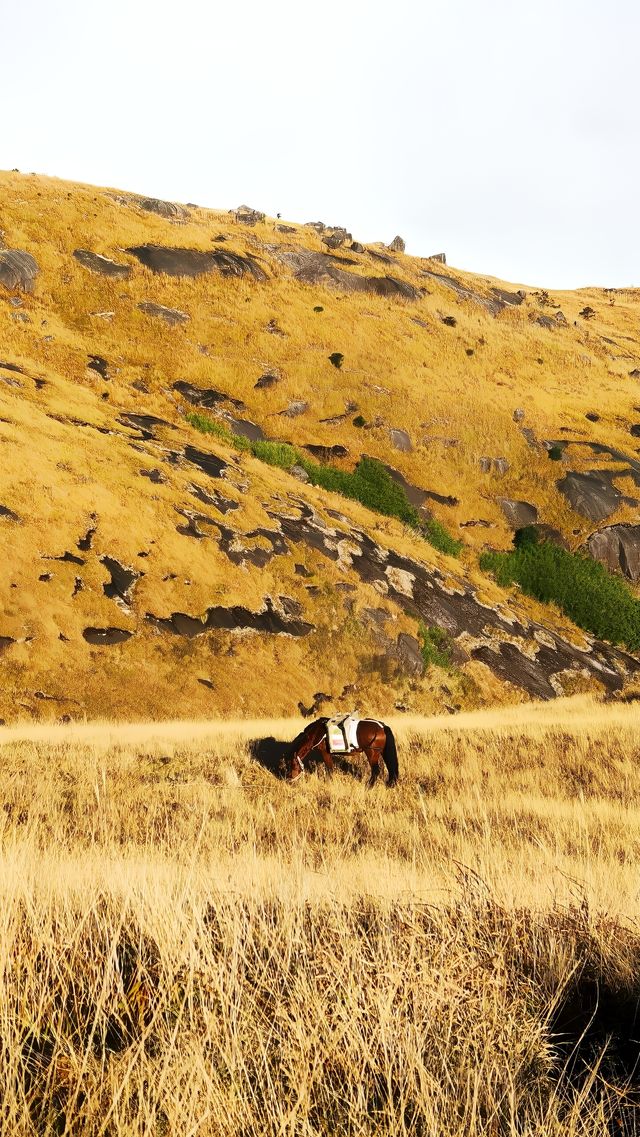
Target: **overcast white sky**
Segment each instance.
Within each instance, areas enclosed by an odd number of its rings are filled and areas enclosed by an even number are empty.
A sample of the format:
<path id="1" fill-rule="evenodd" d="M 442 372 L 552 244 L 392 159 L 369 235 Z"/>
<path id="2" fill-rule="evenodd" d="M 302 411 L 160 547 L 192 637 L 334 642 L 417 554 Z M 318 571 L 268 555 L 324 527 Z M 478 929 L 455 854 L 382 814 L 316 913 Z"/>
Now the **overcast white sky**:
<path id="1" fill-rule="evenodd" d="M 522 283 L 562 287 L 640 284 L 640 86 L 638 77 L 640 2 L 634 0 L 255 0 L 232 4 L 199 0 L 0 0 L 3 111 L 0 123 L 0 168 L 33 171 L 223 209 L 246 203 L 295 221 L 316 220 L 345 225 L 362 242 L 405 237 L 408 251 L 422 256 L 445 250 L 450 264 Z"/>

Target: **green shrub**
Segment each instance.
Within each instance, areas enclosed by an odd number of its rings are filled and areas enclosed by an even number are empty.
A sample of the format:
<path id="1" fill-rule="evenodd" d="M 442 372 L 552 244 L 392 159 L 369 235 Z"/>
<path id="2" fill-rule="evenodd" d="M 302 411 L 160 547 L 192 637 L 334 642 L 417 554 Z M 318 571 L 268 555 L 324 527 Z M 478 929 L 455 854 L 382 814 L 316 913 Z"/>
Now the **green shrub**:
<path id="1" fill-rule="evenodd" d="M 301 456 L 295 447 L 287 443 L 283 442 L 264 440 L 260 440 L 251 443 L 251 451 L 255 457 L 268 464 L 286 470 L 301 461 Z"/>
<path id="2" fill-rule="evenodd" d="M 451 656 L 451 643 L 450 638 L 445 630 L 437 626 L 428 627 L 421 621 L 418 630 L 418 635 L 421 646 L 421 652 L 425 667 L 438 666 L 446 670 L 450 670 L 452 665 Z"/>
<path id="3" fill-rule="evenodd" d="M 458 558 L 464 543 L 452 537 L 443 525 L 437 519 L 432 518 L 422 525 L 422 533 L 426 540 L 434 547 L 445 554 Z"/>
<path id="4" fill-rule="evenodd" d="M 353 425 L 358 428 L 363 428 L 366 424 L 366 420 L 362 415 L 358 414 L 352 421 Z"/>
<path id="5" fill-rule="evenodd" d="M 548 456 L 550 460 L 557 461 L 561 460 L 563 455 L 564 449 L 563 445 L 558 444 L 549 448 L 548 452 Z"/>
<path id="6" fill-rule="evenodd" d="M 493 572 L 498 583 L 504 586 L 518 583 L 526 593 L 545 603 L 553 602 L 580 627 L 600 638 L 624 645 L 631 650 L 640 649 L 640 603 L 623 580 L 607 571 L 603 565 L 580 553 L 571 553 L 553 543 L 530 538 L 526 530 L 520 530 L 518 546 L 508 553 L 484 553 L 480 559 L 480 569 Z"/>
<path id="7" fill-rule="evenodd" d="M 208 416 L 198 412 L 187 412 L 185 416 L 186 420 L 195 428 L 201 432 L 211 434 L 230 445 L 233 438 L 232 433 L 222 422 L 212 419 Z"/>

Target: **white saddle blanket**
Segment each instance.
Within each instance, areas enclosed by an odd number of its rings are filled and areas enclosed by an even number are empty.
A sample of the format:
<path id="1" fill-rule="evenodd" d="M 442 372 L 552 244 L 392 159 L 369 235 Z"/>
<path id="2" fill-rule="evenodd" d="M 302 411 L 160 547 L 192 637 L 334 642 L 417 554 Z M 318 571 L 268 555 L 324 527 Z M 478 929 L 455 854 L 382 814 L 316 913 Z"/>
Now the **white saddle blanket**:
<path id="1" fill-rule="evenodd" d="M 330 753 L 349 753 L 358 748 L 357 730 L 360 719 L 356 712 L 345 715 L 335 716 L 327 721 L 327 737 L 328 745 Z"/>

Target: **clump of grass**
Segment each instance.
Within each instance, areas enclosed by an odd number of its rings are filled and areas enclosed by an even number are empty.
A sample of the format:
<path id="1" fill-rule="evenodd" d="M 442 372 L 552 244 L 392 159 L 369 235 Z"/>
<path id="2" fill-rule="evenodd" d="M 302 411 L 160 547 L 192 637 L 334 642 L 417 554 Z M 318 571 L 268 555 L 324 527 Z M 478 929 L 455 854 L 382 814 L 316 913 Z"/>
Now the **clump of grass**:
<path id="1" fill-rule="evenodd" d="M 451 670 L 452 663 L 451 656 L 451 641 L 445 629 L 437 626 L 428 626 L 421 622 L 418 631 L 422 657 L 426 668 L 437 666 L 447 671 Z"/>
<path id="2" fill-rule="evenodd" d="M 530 526 L 518 531 L 515 549 L 507 553 L 487 552 L 480 557 L 480 569 L 493 573 L 499 584 L 506 587 L 517 582 L 527 594 L 545 603 L 553 602 L 580 627 L 603 639 L 636 650 L 640 647 L 640 603 L 623 580 L 612 574 L 600 563 L 578 552 L 572 553 L 551 542 L 540 540 L 539 532 Z"/>

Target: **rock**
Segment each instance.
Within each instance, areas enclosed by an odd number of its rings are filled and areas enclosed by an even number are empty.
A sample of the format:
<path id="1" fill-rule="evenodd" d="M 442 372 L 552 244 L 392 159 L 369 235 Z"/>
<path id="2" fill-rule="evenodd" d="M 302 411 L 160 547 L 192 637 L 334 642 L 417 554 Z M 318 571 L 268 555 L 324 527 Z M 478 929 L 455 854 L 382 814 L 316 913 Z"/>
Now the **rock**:
<path id="1" fill-rule="evenodd" d="M 183 221 L 188 219 L 190 215 L 188 210 L 184 207 L 174 203 L 152 198 L 144 198 L 138 200 L 139 207 L 144 211 L 153 213 L 164 218 L 176 221 Z"/>
<path id="2" fill-rule="evenodd" d="M 279 224 L 275 226 L 276 231 L 286 234 L 294 233 L 298 231 L 294 226 L 290 226 L 282 224 Z"/>
<path id="3" fill-rule="evenodd" d="M 497 503 L 501 508 L 509 525 L 515 530 L 536 524 L 538 517 L 538 512 L 535 506 L 525 501 L 497 498 Z"/>
<path id="4" fill-rule="evenodd" d="M 621 572 L 634 583 L 640 581 L 640 525 L 629 525 L 621 524 L 605 528 L 591 535 L 586 542 L 586 549 L 590 556 L 603 564 L 612 572 Z"/>
<path id="5" fill-rule="evenodd" d="M 404 430 L 396 428 L 389 429 L 389 435 L 392 446 L 397 450 L 404 452 L 410 452 L 414 449 L 409 434 Z"/>
<path id="6" fill-rule="evenodd" d="M 502 476 L 508 472 L 509 468 L 509 464 L 507 459 L 503 457 L 493 458 L 493 467 L 495 471 L 498 475 Z"/>
<path id="7" fill-rule="evenodd" d="M 404 632 L 399 634 L 395 647 L 394 654 L 401 666 L 402 671 L 413 676 L 421 676 L 424 672 L 424 662 L 419 642 L 412 636 Z"/>
<path id="8" fill-rule="evenodd" d="M 288 407 L 278 413 L 282 416 L 290 418 L 297 417 L 305 413 L 309 408 L 309 403 L 301 400 L 293 400 L 288 406 Z"/>
<path id="9" fill-rule="evenodd" d="M 629 430 L 630 434 L 634 437 L 640 437 L 640 423 L 631 425 Z"/>
<path id="10" fill-rule="evenodd" d="M 155 439 L 155 430 L 159 427 L 164 427 L 170 429 L 176 429 L 174 425 L 166 420 L 153 415 L 132 413 L 127 412 L 119 415 L 117 420 L 120 424 L 139 431 L 142 439 L 147 440 Z"/>
<path id="11" fill-rule="evenodd" d="M 336 249 L 342 246 L 345 242 L 345 235 L 341 233 L 328 233 L 322 237 L 322 243 L 331 249 Z"/>
<path id="12" fill-rule="evenodd" d="M 132 270 L 131 266 L 117 263 L 102 255 L 83 249 L 76 249 L 73 254 L 74 258 L 84 267 L 97 274 L 109 277 L 115 279 L 127 279 L 131 274 Z"/>
<path id="13" fill-rule="evenodd" d="M 265 214 L 246 205 L 241 205 L 232 213 L 236 222 L 252 227 L 259 223 L 265 222 Z"/>
<path id="14" fill-rule="evenodd" d="M 227 402 L 240 410 L 245 410 L 244 403 L 239 399 L 212 388 L 205 389 L 183 380 L 179 380 L 173 383 L 173 390 L 177 391 L 183 398 L 193 405 L 207 408 L 211 408 L 222 402 Z"/>
<path id="15" fill-rule="evenodd" d="M 97 373 L 104 381 L 108 381 L 110 377 L 108 373 L 108 362 L 104 357 L 97 355 L 89 355 L 89 361 L 86 368 Z"/>
<path id="16" fill-rule="evenodd" d="M 636 368 L 629 372 L 629 377 L 636 379 L 640 379 L 640 369 Z"/>
<path id="17" fill-rule="evenodd" d="M 314 229 L 318 234 L 323 233 L 326 227 L 324 223 L 320 221 L 310 222 L 305 223 L 305 227 L 309 227 Z"/>
<path id="18" fill-rule="evenodd" d="M 20 522 L 19 516 L 13 511 L 9 508 L 1 504 L 0 505 L 0 517 L 13 522 Z"/>
<path id="19" fill-rule="evenodd" d="M 258 281 L 264 281 L 268 276 L 254 258 L 220 250 L 203 250 L 147 244 L 127 248 L 127 252 L 134 256 L 154 273 L 175 276 L 195 277 L 212 272 L 218 272 L 225 276 L 241 277 L 247 275 Z"/>
<path id="20" fill-rule="evenodd" d="M 329 355 L 329 360 L 333 366 L 337 369 L 341 369 L 344 359 L 344 355 L 342 352 L 336 351 Z"/>
<path id="21" fill-rule="evenodd" d="M 130 600 L 130 591 L 142 574 L 124 566 L 120 562 L 113 558 L 105 555 L 100 558 L 101 562 L 110 574 L 110 582 L 103 584 L 103 593 L 110 599 L 119 600 L 128 605 Z"/>
<path id="22" fill-rule="evenodd" d="M 451 315 L 446 315 L 441 317 L 441 320 L 444 325 L 451 327 L 456 327 L 457 321 L 455 317 Z"/>
<path id="23" fill-rule="evenodd" d="M 175 325 L 185 323 L 190 320 L 190 316 L 178 310 L 154 303 L 154 302 L 145 301 L 138 304 L 138 308 L 145 314 L 152 317 L 161 319 L 171 325 Z"/>
<path id="24" fill-rule="evenodd" d="M 279 381 L 279 376 L 271 372 L 269 372 L 264 374 L 258 379 L 254 385 L 254 389 L 269 389 L 276 385 Z"/>
<path id="25" fill-rule="evenodd" d="M 305 636 L 315 630 L 313 625 L 298 619 L 289 619 L 283 612 L 282 597 L 278 605 L 269 597 L 265 597 L 263 608 L 256 613 L 240 606 L 226 608 L 218 606 L 207 609 L 202 617 L 194 616 L 182 613 L 174 613 L 168 617 L 157 617 L 147 612 L 146 618 L 160 630 L 183 636 L 190 639 L 210 631 L 219 629 L 231 631 L 239 631 L 247 629 L 274 634 L 285 634 L 297 637 Z"/>
<path id="26" fill-rule="evenodd" d="M 248 439 L 250 441 L 260 441 L 265 439 L 265 435 L 261 427 L 257 424 L 250 420 L 242 418 L 236 418 L 224 412 L 223 417 L 228 424 L 233 433 Z"/>
<path id="27" fill-rule="evenodd" d="M 303 483 L 309 482 L 309 476 L 303 467 L 296 464 L 290 468 L 289 472 L 292 476 L 298 480 Z"/>
<path id="28" fill-rule="evenodd" d="M 594 412 L 587 412 L 585 415 L 586 419 L 594 423 L 600 421 L 600 415 Z"/>
<path id="29" fill-rule="evenodd" d="M 276 318 L 271 318 L 265 328 L 265 329 L 269 334 L 276 335 L 282 337 L 286 336 L 286 333 L 280 327 Z"/>
<path id="30" fill-rule="evenodd" d="M 211 477 L 218 478 L 222 476 L 227 467 L 227 463 L 216 456 L 207 452 L 203 452 L 188 444 L 184 449 L 183 454 L 184 459 L 191 464 L 196 466 Z"/>
<path id="31" fill-rule="evenodd" d="M 520 408 L 516 408 L 513 413 L 513 422 L 519 423 L 523 421 L 525 417 L 525 413 L 524 409 Z"/>
<path id="32" fill-rule="evenodd" d="M 558 488 L 575 511 L 590 520 L 596 522 L 604 519 L 614 512 L 621 502 L 622 496 L 616 487 L 602 477 L 598 471 L 593 471 L 584 473 L 570 472 L 557 483 Z"/>
<path id="33" fill-rule="evenodd" d="M 446 253 L 439 253 L 437 254 L 433 254 L 426 258 L 427 260 L 440 263 L 446 265 Z"/>
<path id="34" fill-rule="evenodd" d="M 304 448 L 313 456 L 323 463 L 329 462 L 336 459 L 342 459 L 348 457 L 349 451 L 346 446 L 339 444 L 330 445 L 312 444 L 305 444 Z"/>
<path id="35" fill-rule="evenodd" d="M 545 523 L 539 523 L 528 527 L 535 529 L 538 534 L 541 541 L 546 541 L 567 550 L 569 549 L 569 544 L 559 530 Z"/>
<path id="36" fill-rule="evenodd" d="M 349 247 L 352 252 L 356 253 L 361 254 L 365 253 L 365 247 L 360 243 L 356 241 L 352 241 Z"/>
<path id="37" fill-rule="evenodd" d="M 87 627 L 82 633 L 85 640 L 89 643 L 95 646 L 111 646 L 125 642 L 132 637 L 133 633 L 124 629 L 113 627 L 105 628 Z"/>
<path id="38" fill-rule="evenodd" d="M 0 249 L 0 284 L 10 290 L 20 290 L 24 292 L 33 292 L 35 281 L 39 271 L 39 267 L 34 257 L 30 254 L 24 251 L 8 249 Z"/>
<path id="39" fill-rule="evenodd" d="M 349 292 L 369 292 L 386 297 L 397 297 L 415 301 L 421 297 L 421 291 L 411 284 L 390 275 L 382 277 L 357 275 L 342 267 L 339 259 L 326 253 L 309 251 L 301 248 L 289 249 L 278 246 L 269 249 L 276 258 L 293 270 L 295 278 L 303 283 L 337 288 Z M 373 255 L 372 250 L 367 250 Z"/>
<path id="40" fill-rule="evenodd" d="M 147 477 L 154 484 L 165 484 L 166 479 L 160 470 L 156 468 L 153 468 L 149 470 L 139 470 L 140 476 Z"/>
<path id="41" fill-rule="evenodd" d="M 405 241 L 397 234 L 387 247 L 391 251 L 397 253 L 405 253 Z"/>

